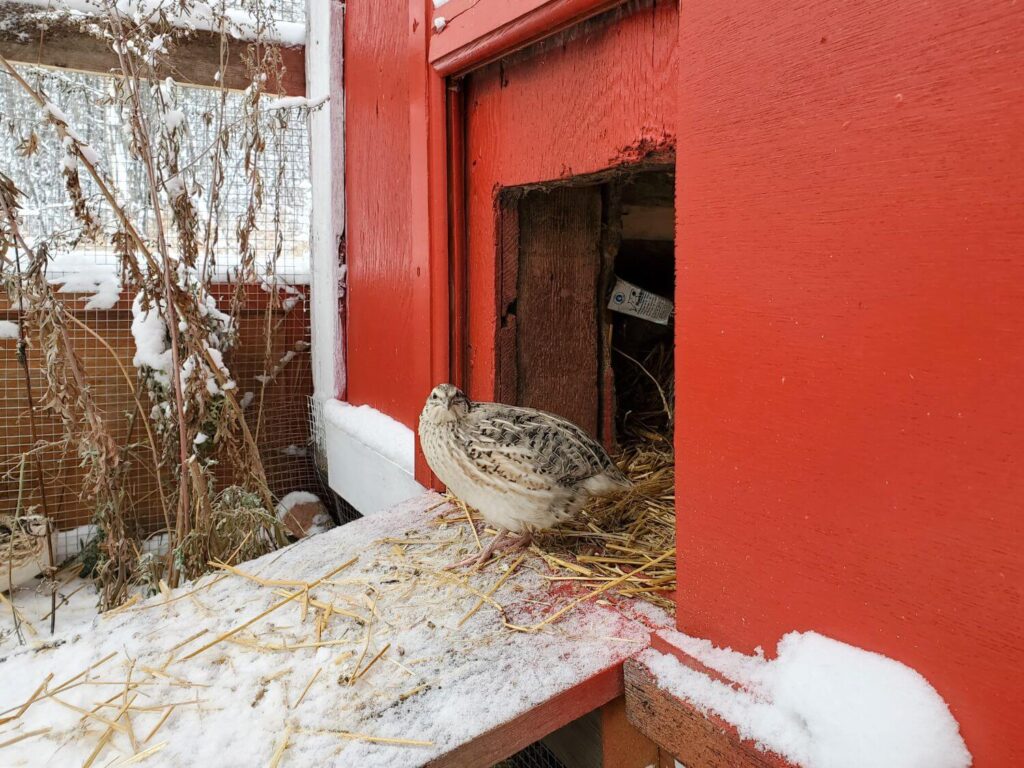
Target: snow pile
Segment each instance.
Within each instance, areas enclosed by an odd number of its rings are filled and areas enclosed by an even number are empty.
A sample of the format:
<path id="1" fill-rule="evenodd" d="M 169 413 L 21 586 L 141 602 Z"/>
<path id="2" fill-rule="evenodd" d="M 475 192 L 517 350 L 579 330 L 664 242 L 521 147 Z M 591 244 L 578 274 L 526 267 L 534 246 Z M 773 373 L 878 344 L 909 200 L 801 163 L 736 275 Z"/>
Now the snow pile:
<path id="1" fill-rule="evenodd" d="M 306 97 L 296 96 L 273 98 L 266 99 L 263 103 L 263 109 L 266 111 L 273 111 L 300 108 L 316 109 L 328 101 L 329 97 L 325 95 L 317 99 L 311 99 Z"/>
<path id="2" fill-rule="evenodd" d="M 85 309 L 107 310 L 113 308 L 119 300 L 121 289 L 117 265 L 98 261 L 105 255 L 90 251 L 60 253 L 53 256 L 47 268 L 47 279 L 50 284 L 59 286 L 59 293 L 74 293 L 91 294 L 91 297 L 85 305 Z"/>
<path id="3" fill-rule="evenodd" d="M 107 265 L 98 264 L 88 265 L 82 264 L 72 272 L 50 278 L 49 283 L 60 285 L 59 293 L 86 293 L 92 295 L 85 305 L 84 309 L 108 310 L 113 308 L 120 299 L 120 283 L 117 275 L 113 268 Z"/>
<path id="4" fill-rule="evenodd" d="M 656 676 L 661 685 L 706 713 L 713 713 L 735 726 L 741 736 L 806 768 L 967 768 L 972 760 L 955 721 L 943 699 L 919 673 L 897 661 L 811 632 L 790 632 L 779 641 L 777 659 L 767 660 L 762 655 L 747 656 L 674 631 L 663 636 L 690 656 L 742 686 L 737 689 L 687 667 L 673 656 L 648 649 L 638 657 Z"/>
<path id="5" fill-rule="evenodd" d="M 169 109 L 164 116 L 164 124 L 169 131 L 173 131 L 180 127 L 185 121 L 185 114 L 181 110 L 175 109 Z"/>
<path id="6" fill-rule="evenodd" d="M 230 372 L 224 363 L 222 351 L 207 344 L 205 350 L 220 373 L 226 380 L 223 386 L 219 384 L 217 378 L 211 369 L 205 357 L 198 354 L 192 354 L 188 356 L 182 365 L 181 376 L 182 389 L 186 388 L 191 378 L 198 371 L 200 375 L 204 377 L 204 384 L 207 391 L 211 396 L 221 394 L 226 390 L 235 389 L 235 383 L 230 377 Z M 197 444 L 205 441 L 205 436 L 203 440 L 198 440 Z"/>
<path id="7" fill-rule="evenodd" d="M 357 406 L 335 400 L 329 400 L 324 403 L 324 414 L 328 422 L 333 426 L 344 431 L 411 474 L 414 470 L 414 434 L 412 430 L 389 416 L 367 405 Z"/>
<path id="8" fill-rule="evenodd" d="M 133 359 L 133 365 L 137 368 L 146 368 L 150 370 L 157 381 L 165 386 L 169 385 L 170 381 L 169 375 L 172 367 L 172 356 L 167 328 L 156 307 L 143 308 L 141 294 L 136 296 L 133 302 L 131 332 L 135 342 L 136 352 Z"/>
<path id="9" fill-rule="evenodd" d="M 15 322 L 4 320 L 0 320 L 0 339 L 12 339 L 16 340 L 18 337 L 18 324 Z"/>
<path id="10" fill-rule="evenodd" d="M 54 638 L 84 631 L 97 616 L 99 595 L 96 586 L 91 580 L 75 577 L 60 583 L 57 592 L 57 606 Z M 50 633 L 51 594 L 49 587 L 41 581 L 16 588 L 7 598 L 14 604 L 23 620 L 20 631 L 28 643 L 52 640 Z M 20 645 L 17 631 L 14 626 L 9 609 L 0 612 L 0 655 L 16 651 Z"/>

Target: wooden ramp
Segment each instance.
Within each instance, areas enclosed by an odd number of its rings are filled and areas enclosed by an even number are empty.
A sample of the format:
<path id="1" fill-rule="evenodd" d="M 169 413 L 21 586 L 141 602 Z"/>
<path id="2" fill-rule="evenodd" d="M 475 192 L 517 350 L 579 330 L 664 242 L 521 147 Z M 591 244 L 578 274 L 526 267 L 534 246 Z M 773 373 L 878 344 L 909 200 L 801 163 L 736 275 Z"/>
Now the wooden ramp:
<path id="1" fill-rule="evenodd" d="M 98 619 L 89 631 L 43 648 L 20 651 L 0 661 L 0 753 L 2 765 L 116 765 L 137 755 L 137 765 L 203 765 L 488 766 L 622 694 L 622 661 L 648 645 L 651 625 L 670 620 L 648 607 L 580 600 L 583 591 L 549 579 L 548 567 L 537 557 L 512 555 L 478 573 L 446 572 L 441 567 L 478 547 L 472 528 L 434 494 L 427 494 L 394 509 L 304 541 L 233 570 L 211 574 L 193 584 Z"/>

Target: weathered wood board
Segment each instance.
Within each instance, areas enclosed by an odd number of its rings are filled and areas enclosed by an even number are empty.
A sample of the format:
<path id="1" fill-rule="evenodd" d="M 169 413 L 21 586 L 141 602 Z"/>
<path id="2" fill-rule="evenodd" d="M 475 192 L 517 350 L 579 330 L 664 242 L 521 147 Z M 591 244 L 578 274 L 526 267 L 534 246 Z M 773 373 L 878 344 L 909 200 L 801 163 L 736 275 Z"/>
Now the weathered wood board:
<path id="1" fill-rule="evenodd" d="M 106 41 L 84 29 L 89 17 L 48 17 L 42 27 L 39 21 L 39 6 L 14 3 L 0 4 L 0 53 L 9 61 L 105 74 L 119 70 L 120 66 L 117 56 Z M 160 76 L 170 76 L 183 85 L 220 87 L 221 83 L 229 89 L 243 90 L 251 84 L 242 57 L 250 42 L 232 39 L 228 41 L 224 64 L 221 58 L 221 37 L 217 34 L 200 30 L 177 42 L 167 55 L 161 57 L 158 69 Z M 283 95 L 306 96 L 304 49 L 300 47 L 280 47 L 284 72 L 280 86 Z"/>
<path id="2" fill-rule="evenodd" d="M 598 285 L 602 263 L 600 249 L 602 204 L 600 187 L 591 186 L 527 192 L 519 202 L 519 254 L 517 307 L 516 316 L 517 337 L 516 342 L 517 404 L 553 412 L 581 426 L 591 435 L 598 435 L 600 384 L 599 377 L 599 308 Z"/>

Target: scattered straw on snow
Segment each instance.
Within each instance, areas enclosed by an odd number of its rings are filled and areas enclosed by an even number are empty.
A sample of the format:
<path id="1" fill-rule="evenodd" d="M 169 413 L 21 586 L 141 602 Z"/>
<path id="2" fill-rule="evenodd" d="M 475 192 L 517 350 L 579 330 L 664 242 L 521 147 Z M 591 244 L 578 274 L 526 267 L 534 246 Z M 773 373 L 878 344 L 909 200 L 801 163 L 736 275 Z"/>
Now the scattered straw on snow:
<path id="1" fill-rule="evenodd" d="M 160 764 L 267 765 L 277 756 L 291 764 L 347 764 L 365 766 L 419 765 L 618 662 L 647 643 L 648 630 L 619 612 L 579 601 L 584 590 L 549 584 L 546 564 L 533 555 L 511 554 L 480 572 L 444 571 L 440 567 L 479 545 L 468 524 L 436 518 L 443 499 L 427 494 L 383 515 L 366 518 L 236 568 L 228 568 L 143 604 L 111 612 L 56 646 L 15 652 L 0 660 L 0 743 L 22 739 L 4 748 L 4 765 L 83 764 L 94 754 L 98 766 L 158 749 Z"/>

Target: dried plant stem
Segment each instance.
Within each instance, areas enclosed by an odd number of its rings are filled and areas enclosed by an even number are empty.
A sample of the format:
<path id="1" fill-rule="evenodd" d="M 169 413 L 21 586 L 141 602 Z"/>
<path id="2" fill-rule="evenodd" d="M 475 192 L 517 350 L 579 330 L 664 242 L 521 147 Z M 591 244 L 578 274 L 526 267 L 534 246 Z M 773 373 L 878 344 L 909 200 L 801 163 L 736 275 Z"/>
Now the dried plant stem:
<path id="1" fill-rule="evenodd" d="M 0 743 L 0 749 L 17 743 L 24 740 L 38 735 L 42 735 L 50 732 L 51 728 L 49 726 L 24 733 Z"/>
<path id="2" fill-rule="evenodd" d="M 290 737 L 294 726 L 288 724 L 272 756 L 269 764 L 269 768 L 278 768 L 285 752 L 288 746 Z"/>
<path id="3" fill-rule="evenodd" d="M 487 591 L 483 597 L 479 598 L 473 608 L 462 617 L 456 626 L 460 627 L 472 616 L 479 610 L 487 599 L 491 598 L 494 594 L 512 575 L 517 569 L 526 557 L 525 552 L 513 563 L 500 579 Z"/>
<path id="4" fill-rule="evenodd" d="M 189 480 L 185 470 L 190 452 L 190 442 L 185 426 L 185 399 L 181 377 L 178 373 L 181 369 L 179 329 L 179 319 L 176 304 L 171 262 L 167 245 L 155 165 L 146 122 L 143 118 L 138 74 L 132 58 L 126 55 L 124 46 L 115 46 L 125 82 L 128 86 L 132 113 L 132 124 L 136 137 L 137 150 L 142 156 L 154 215 L 161 266 L 160 274 L 163 281 L 164 303 L 162 309 L 166 316 L 166 325 L 171 338 L 172 372 L 170 376 L 178 423 L 179 477 L 178 516 L 176 526 L 176 535 L 179 542 L 187 536 L 191 524 Z M 120 13 L 111 6 L 108 10 L 108 16 L 118 38 L 125 39 Z M 177 587 L 179 575 L 173 557 L 168 582 Z"/>
<path id="5" fill-rule="evenodd" d="M 660 396 L 669 424 L 673 423 L 674 417 L 674 413 L 672 408 L 669 403 L 661 384 L 653 374 L 640 362 L 628 354 L 617 348 L 613 348 L 613 350 L 635 364 L 654 384 Z"/>
<path id="6" fill-rule="evenodd" d="M 435 743 L 429 741 L 400 738 L 382 737 L 374 736 L 366 734 L 342 731 L 326 729 L 302 729 L 297 729 L 296 732 L 320 735 L 330 735 L 345 739 L 365 741 L 372 743 L 376 743 L 407 746 L 430 747 Z"/>
<path id="7" fill-rule="evenodd" d="M 145 416 L 145 411 L 139 399 L 135 383 L 118 355 L 111 345 L 88 325 L 69 313 L 67 317 L 82 330 L 96 340 L 110 355 L 121 372 L 128 386 L 146 432 L 157 477 L 156 489 L 158 494 L 166 525 L 170 530 L 170 520 L 166 498 L 163 491 L 163 486 L 159 476 L 161 464 L 157 442 L 148 420 Z"/>
<path id="8" fill-rule="evenodd" d="M 296 702 L 292 706 L 292 710 L 298 707 L 304 699 L 311 687 L 323 670 L 323 667 L 318 667 L 305 686 L 302 691 Z"/>
<path id="9" fill-rule="evenodd" d="M 28 358 L 28 347 L 25 334 L 24 288 L 18 240 L 15 240 L 15 263 L 18 299 L 17 336 L 17 358 L 22 369 L 26 400 L 28 407 L 30 438 L 34 447 L 39 441 L 38 435 L 36 407 Z M 48 564 L 44 575 L 49 579 L 52 575 L 52 569 L 56 567 L 53 534 L 55 527 L 48 503 L 42 464 L 38 454 L 34 454 L 33 459 L 43 515 L 47 521 L 47 544 Z M 0 204 L 3 208 L 3 214 L 13 231 L 17 229 L 17 220 L 6 195 L 0 194 Z M 56 587 L 51 584 L 50 634 L 54 634 L 56 617 Z M 9 584 L 13 589 L 13 582 L 9 580 Z"/>

